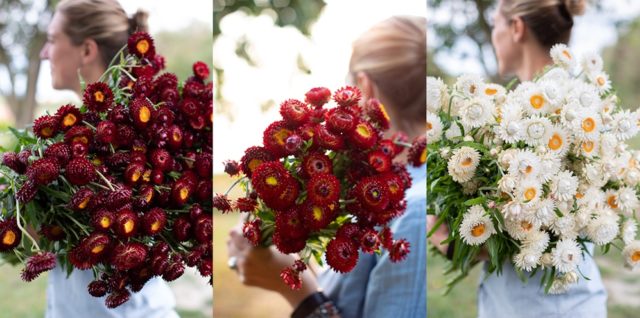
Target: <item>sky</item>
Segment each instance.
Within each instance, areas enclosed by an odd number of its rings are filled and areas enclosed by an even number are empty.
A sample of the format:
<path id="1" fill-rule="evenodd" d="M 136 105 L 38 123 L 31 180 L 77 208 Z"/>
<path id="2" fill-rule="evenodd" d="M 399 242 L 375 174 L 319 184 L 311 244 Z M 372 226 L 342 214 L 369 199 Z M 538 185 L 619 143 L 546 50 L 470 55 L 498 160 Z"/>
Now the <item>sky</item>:
<path id="1" fill-rule="evenodd" d="M 413 0 L 327 0 L 326 5 L 318 20 L 311 29 L 311 38 L 303 37 L 294 27 L 281 28 L 274 26 L 273 21 L 269 16 L 250 17 L 238 12 L 226 16 L 221 22 L 221 35 L 214 43 L 214 65 L 226 69 L 222 96 L 231 103 L 231 116 L 216 114 L 214 121 L 214 173 L 222 172 L 222 161 L 229 159 L 239 160 L 247 147 L 262 144 L 262 132 L 272 122 L 280 118 L 278 111 L 280 102 L 290 98 L 304 99 L 304 93 L 311 88 L 324 85 L 333 91 L 345 85 L 352 42 L 362 33 L 375 24 L 393 15 L 418 15 L 425 16 L 426 7 L 425 2 Z M 248 49 L 255 58 L 260 67 L 252 67 L 235 55 L 235 41 L 243 36 L 250 40 L 252 44 Z M 300 73 L 297 69 L 298 54 L 302 55 L 305 63 L 311 71 L 310 75 Z M 266 112 L 261 112 L 261 103 L 272 98 L 277 104 Z"/>
<path id="2" fill-rule="evenodd" d="M 593 7 L 588 7 L 584 15 L 576 17 L 574 21 L 574 27 L 570 45 L 575 54 L 579 56 L 590 51 L 601 53 L 602 49 L 616 43 L 618 32 L 611 20 L 616 19 L 629 20 L 640 16 L 640 1 L 634 0 L 600 0 L 604 10 L 596 12 Z M 465 60 L 446 54 L 439 54 L 435 58 L 437 64 L 450 74 L 457 75 L 463 73 L 470 73 L 483 74 L 483 69 L 476 56 L 469 56 Z M 427 10 L 427 21 L 447 21 L 453 13 L 448 10 Z M 475 52 L 475 43 L 468 41 L 462 41 L 457 49 Z M 437 36 L 432 28 L 428 28 L 428 46 L 438 45 Z M 495 62 L 490 66 L 495 70 Z"/>

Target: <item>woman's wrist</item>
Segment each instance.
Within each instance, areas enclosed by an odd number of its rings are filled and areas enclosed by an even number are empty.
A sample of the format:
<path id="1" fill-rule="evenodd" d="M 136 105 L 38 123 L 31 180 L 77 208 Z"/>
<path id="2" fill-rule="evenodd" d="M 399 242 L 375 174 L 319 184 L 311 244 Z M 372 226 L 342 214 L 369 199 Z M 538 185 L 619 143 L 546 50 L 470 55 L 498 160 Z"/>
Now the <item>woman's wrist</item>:
<path id="1" fill-rule="evenodd" d="M 339 317 L 339 313 L 338 310 L 331 300 L 320 290 L 311 294 L 301 301 L 301 303 L 296 307 L 291 316 L 291 318 L 312 318 Z"/>

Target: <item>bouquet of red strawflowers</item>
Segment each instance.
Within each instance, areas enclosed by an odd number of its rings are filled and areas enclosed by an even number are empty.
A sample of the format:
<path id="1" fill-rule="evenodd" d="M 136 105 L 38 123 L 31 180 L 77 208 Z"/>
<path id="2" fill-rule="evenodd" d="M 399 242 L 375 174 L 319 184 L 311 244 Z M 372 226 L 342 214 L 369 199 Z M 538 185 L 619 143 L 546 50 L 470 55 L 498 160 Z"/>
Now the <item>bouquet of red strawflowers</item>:
<path id="1" fill-rule="evenodd" d="M 164 58 L 156 54 L 152 38 L 147 33 L 137 32 L 128 41 L 128 54 L 119 53 L 120 63 L 113 63 L 99 81 L 86 86 L 81 109 L 71 105 L 62 106 L 54 115 L 45 115 L 34 121 L 33 133 L 13 130 L 20 140 L 15 152 L 4 153 L 1 169 L 6 187 L 0 195 L 4 207 L 0 216 L 0 250 L 6 260 L 25 263 L 22 280 L 30 281 L 56 266 L 56 262 L 69 273 L 75 268 L 82 270 L 92 269 L 96 278 L 88 287 L 88 292 L 97 298 L 109 294 L 105 304 L 112 309 L 129 300 L 130 291 L 137 292 L 155 275 L 171 282 L 181 276 L 186 266 L 196 266 L 201 275 L 212 278 L 212 84 L 208 82 L 209 70 L 206 64 L 198 62 L 193 65 L 194 75 L 181 84 L 173 73 L 158 74 L 164 67 Z"/>
<path id="2" fill-rule="evenodd" d="M 390 120 L 382 104 L 374 99 L 368 100 L 363 107 L 358 105 L 362 95 L 357 88 L 348 86 L 336 91 L 333 98 L 338 107 L 324 108 L 331 98 L 331 91 L 326 88 L 315 88 L 306 93 L 306 102 L 293 99 L 284 101 L 279 108 L 283 119 L 270 124 L 263 133 L 263 146 L 248 147 L 240 162 L 230 161 L 225 162 L 225 171 L 232 176 L 243 173 L 244 177 L 237 181 L 246 191 L 246 196 L 239 198 L 233 203 L 224 195 L 219 194 L 214 197 L 214 207 L 224 213 L 233 210 L 251 213 L 243 228 L 243 234 L 252 244 L 266 246 L 273 244 L 282 253 L 299 253 L 301 258 L 291 266 L 283 269 L 280 276 L 293 290 L 301 287 L 299 273 L 305 270 L 312 257 L 322 265 L 322 255 L 326 253 L 326 262 L 336 271 L 344 273 L 351 271 L 357 263 L 359 250 L 368 253 L 380 253 L 382 248 L 389 250 L 391 260 L 395 262 L 403 260 L 409 252 L 409 243 L 404 239 L 395 240 L 388 225 L 392 219 L 404 213 L 406 206 L 404 194 L 411 184 L 411 179 L 404 165 L 391 162 L 406 147 L 410 147 L 410 162 L 419 166 L 425 162 L 426 136 L 417 139 L 413 145 L 407 143 L 407 137 L 400 133 L 386 140 L 382 133 L 390 127 Z"/>

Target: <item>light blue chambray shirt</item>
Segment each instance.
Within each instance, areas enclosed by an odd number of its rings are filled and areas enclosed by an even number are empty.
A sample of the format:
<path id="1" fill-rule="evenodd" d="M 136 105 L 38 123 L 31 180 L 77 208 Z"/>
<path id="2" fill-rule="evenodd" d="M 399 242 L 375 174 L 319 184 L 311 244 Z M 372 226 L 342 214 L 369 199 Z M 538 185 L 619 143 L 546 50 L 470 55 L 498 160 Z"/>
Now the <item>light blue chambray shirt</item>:
<path id="1" fill-rule="evenodd" d="M 406 212 L 390 224 L 395 238 L 406 238 L 410 243 L 410 253 L 404 261 L 392 264 L 387 251 L 380 255 L 361 253 L 356 267 L 350 273 L 340 274 L 328 269 L 319 275 L 319 283 L 326 293 L 335 303 L 340 310 L 342 318 L 357 318 L 363 317 L 370 318 L 426 318 L 426 312 L 426 165 L 417 168 L 408 166 L 412 179 L 412 187 L 406 191 L 407 207 Z"/>
<path id="2" fill-rule="evenodd" d="M 546 294 L 540 284 L 542 272 L 538 272 L 525 283 L 518 277 L 512 264 L 508 262 L 503 265 L 503 272 L 499 275 L 486 273 L 486 267 L 480 283 L 478 295 L 478 318 L 607 318 L 606 307 L 607 294 L 604 288 L 597 265 L 591 256 L 584 254 L 584 260 L 579 264 L 579 269 L 589 280 L 585 279 L 579 275 L 579 282 L 570 288 L 567 293 L 558 295 Z M 589 251 L 593 256 L 593 244 L 588 244 Z"/>
<path id="3" fill-rule="evenodd" d="M 105 304 L 106 297 L 97 298 L 92 296 L 88 293 L 87 286 L 94 279 L 92 270 L 81 271 L 75 269 L 67 280 L 67 274 L 57 266 L 49 274 L 49 280 L 47 290 L 47 307 L 45 318 L 176 318 L 180 318 L 174 309 L 175 305 L 175 298 L 166 282 L 159 278 L 155 278 L 149 281 L 140 292 L 131 294 L 129 301 L 114 309 L 107 308 Z"/>

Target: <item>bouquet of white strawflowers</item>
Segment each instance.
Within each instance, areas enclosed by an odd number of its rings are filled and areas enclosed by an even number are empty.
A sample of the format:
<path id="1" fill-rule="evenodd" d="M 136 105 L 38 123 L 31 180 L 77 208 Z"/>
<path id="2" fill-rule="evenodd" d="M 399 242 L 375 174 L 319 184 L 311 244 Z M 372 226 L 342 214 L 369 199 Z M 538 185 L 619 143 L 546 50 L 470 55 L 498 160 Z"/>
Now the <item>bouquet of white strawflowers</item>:
<path id="1" fill-rule="evenodd" d="M 500 273 L 503 262 L 510 261 L 523 278 L 539 271 L 544 271 L 542 283 L 548 293 L 566 292 L 581 276 L 578 266 L 588 252 L 587 244 L 592 243 L 602 247 L 605 252 L 612 246 L 621 249 L 627 266 L 633 269 L 640 268 L 640 241 L 636 241 L 637 215 L 640 205 L 637 194 L 640 183 L 640 151 L 630 150 L 625 142 L 639 133 L 640 113 L 621 108 L 606 73 L 602 72 L 602 58 L 596 54 L 588 54 L 578 63 L 566 45 L 555 45 L 550 51 L 554 64 L 533 81 L 521 83 L 513 90 L 494 84 L 485 83 L 477 76 L 463 75 L 450 88 L 439 79 L 429 77 L 427 83 L 428 213 L 438 216 L 438 225 L 446 224 L 451 231 L 447 242 L 455 244 L 450 270 L 461 274 L 454 282 L 466 275 L 483 249 L 489 254 L 488 271 Z"/>

